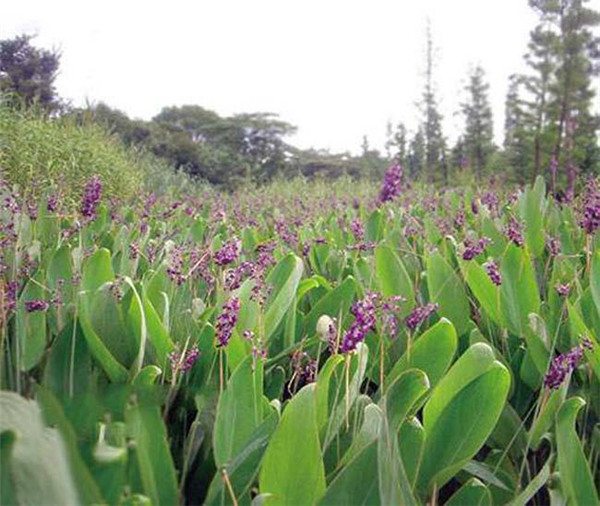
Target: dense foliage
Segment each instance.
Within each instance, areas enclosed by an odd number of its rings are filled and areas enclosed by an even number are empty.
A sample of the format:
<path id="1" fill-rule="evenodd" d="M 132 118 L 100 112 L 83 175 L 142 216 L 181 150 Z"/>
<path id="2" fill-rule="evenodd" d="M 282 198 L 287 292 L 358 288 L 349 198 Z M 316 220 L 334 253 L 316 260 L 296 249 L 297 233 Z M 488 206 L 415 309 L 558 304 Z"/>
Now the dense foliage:
<path id="1" fill-rule="evenodd" d="M 543 180 L 513 192 L 407 188 L 401 167 L 390 168 L 381 189 L 342 180 L 339 185 L 289 182 L 228 195 L 210 192 L 174 197 L 140 194 L 118 205 L 107 198 L 103 178 L 90 176 L 75 209 L 50 188 L 41 199 L 31 200 L 24 189 L 2 187 L 0 307 L 1 342 L 0 447 L 2 504 L 427 504 L 598 504 L 600 425 L 600 183 L 590 179 L 578 200 L 560 203 L 547 195 Z"/>

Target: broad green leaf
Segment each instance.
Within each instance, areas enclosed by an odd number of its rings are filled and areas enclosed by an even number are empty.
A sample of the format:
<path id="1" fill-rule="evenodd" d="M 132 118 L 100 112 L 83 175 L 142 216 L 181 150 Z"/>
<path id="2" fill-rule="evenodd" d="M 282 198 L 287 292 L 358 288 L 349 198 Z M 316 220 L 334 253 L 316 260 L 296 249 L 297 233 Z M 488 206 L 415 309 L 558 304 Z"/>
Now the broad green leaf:
<path id="1" fill-rule="evenodd" d="M 405 316 L 414 306 L 414 289 L 413 284 L 401 260 L 391 248 L 387 246 L 381 245 L 375 249 L 375 265 L 377 278 L 381 288 L 381 293 L 386 297 L 400 295 L 407 300 L 401 304 L 402 309 L 401 314 Z"/>
<path id="2" fill-rule="evenodd" d="M 229 380 L 225 389 L 219 397 L 213 435 L 213 446 L 215 462 L 218 468 L 223 466 L 237 456 L 247 443 L 251 435 L 263 421 L 263 384 L 262 361 L 257 361 L 254 367 L 252 357 L 247 357 L 235 370 Z"/>
<path id="3" fill-rule="evenodd" d="M 468 481 L 456 492 L 452 495 L 446 504 L 448 506 L 492 506 L 492 497 L 489 490 L 482 482 L 475 478 L 473 478 Z"/>
<path id="4" fill-rule="evenodd" d="M 46 427 L 39 406 L 35 401 L 27 400 L 12 392 L 0 392 L 0 433 L 12 432 L 16 437 L 13 443 L 10 458 L 10 479 L 19 504 L 79 504 L 83 498 L 78 495 L 75 482 L 69 460 L 66 446 L 58 430 Z M 2 474 L 4 479 L 5 470 L 3 467 Z"/>
<path id="5" fill-rule="evenodd" d="M 483 267 L 474 261 L 467 261 L 459 260 L 459 264 L 467 285 L 481 306 L 489 316 L 498 326 L 505 326 L 505 317 L 502 310 L 500 290 L 490 279 Z"/>
<path id="6" fill-rule="evenodd" d="M 15 443 L 17 438 L 16 433 L 12 430 L 5 430 L 0 433 L 0 503 L 6 505 L 19 504 L 12 477 L 13 473 L 11 461 Z"/>
<path id="7" fill-rule="evenodd" d="M 459 392 L 476 379 L 493 368 L 495 361 L 493 350 L 487 345 L 483 343 L 478 343 L 473 345 L 464 353 L 435 387 L 429 400 L 425 406 L 423 415 L 425 431 L 429 434 L 431 429 L 437 424 L 438 419 L 449 404 Z"/>
<path id="8" fill-rule="evenodd" d="M 366 228 L 366 240 L 372 242 L 376 243 L 380 241 L 383 235 L 384 223 L 384 219 L 382 213 L 379 209 L 372 212 L 367 221 Z"/>
<path id="9" fill-rule="evenodd" d="M 338 467 L 343 468 L 355 457 L 359 454 L 369 445 L 376 440 L 380 433 L 382 418 L 382 410 L 375 404 L 370 404 L 365 407 L 363 422 L 360 429 L 353 439 L 350 447 L 340 461 Z"/>
<path id="10" fill-rule="evenodd" d="M 180 504 L 175 469 L 167 440 L 167 432 L 159 408 L 148 401 L 143 400 L 134 404 L 130 404 L 125 411 L 125 420 L 127 428 L 128 437 L 132 438 L 135 444 L 137 464 L 143 487 L 144 493 L 151 499 L 153 504 L 164 504 L 173 505 Z"/>
<path id="11" fill-rule="evenodd" d="M 233 504 L 228 490 L 223 481 L 222 472 L 226 472 L 234 493 L 239 503 L 241 497 L 248 493 L 249 489 L 258 473 L 259 465 L 271 437 L 277 426 L 279 419 L 277 410 L 271 408 L 271 412 L 254 431 L 249 438 L 247 443 L 237 456 L 221 469 L 217 469 L 208 491 L 204 504 L 211 505 Z"/>
<path id="12" fill-rule="evenodd" d="M 511 243 L 508 247 L 501 263 L 502 283 L 501 287 L 502 307 L 506 314 L 508 327 L 514 334 L 523 336 L 527 330 L 529 314 L 533 313 L 540 314 L 540 298 L 535 273 L 527 250 L 519 247 Z"/>
<path id="13" fill-rule="evenodd" d="M 302 260 L 293 254 L 289 254 L 277 265 L 267 278 L 267 285 L 272 286 L 272 295 L 265 314 L 265 339 L 269 340 L 284 317 L 295 298 L 297 289 L 303 272 L 303 264 Z"/>
<path id="14" fill-rule="evenodd" d="M 316 414 L 316 385 L 310 384 L 301 389 L 292 399 L 285 408 L 280 422 L 268 445 L 259 475 L 259 487 L 261 495 L 267 493 L 272 494 L 268 504 L 314 504 L 324 494 L 326 486 L 324 466 L 321 454 Z"/>
<path id="15" fill-rule="evenodd" d="M 561 487 L 565 496 L 570 504 L 585 505 L 599 504 L 600 500 L 596 486 L 578 435 L 575 429 L 575 423 L 578 411 L 585 405 L 585 401 L 579 397 L 574 397 L 565 401 L 559 411 L 556 418 L 556 442 L 558 458 L 558 467 L 560 475 Z"/>
<path id="16" fill-rule="evenodd" d="M 317 401 L 317 422 L 321 435 L 323 435 L 327 428 L 327 422 L 329 418 L 329 398 L 331 379 L 332 374 L 337 370 L 339 370 L 344 361 L 344 356 L 337 354 L 330 357 L 319 372 L 317 379 L 317 387 L 316 391 Z"/>
<path id="17" fill-rule="evenodd" d="M 81 288 L 86 291 L 90 292 L 94 292 L 107 282 L 113 281 L 115 277 L 112 266 L 110 253 L 106 248 L 101 248 L 92 254 L 85 262 L 83 266 L 83 271 L 82 275 Z"/>
<path id="18" fill-rule="evenodd" d="M 45 291 L 40 284 L 41 276 L 36 276 L 36 278 L 29 280 L 25 286 L 18 301 L 16 322 L 19 347 L 19 352 L 20 370 L 27 371 L 37 365 L 43 355 L 46 345 L 47 334 L 46 321 L 46 312 L 42 311 L 26 312 L 25 305 L 26 301 L 41 300 L 45 300 L 50 296 Z"/>
<path id="19" fill-rule="evenodd" d="M 411 368 L 419 369 L 425 372 L 432 388 L 438 383 L 452 362 L 456 351 L 458 341 L 455 329 L 451 322 L 443 317 L 412 343 L 409 351 L 405 352 L 385 379 L 385 390 L 403 372 Z"/>
<path id="20" fill-rule="evenodd" d="M 319 505 L 326 506 L 351 505 L 372 506 L 381 504 L 378 483 L 378 445 L 376 439 L 369 444 L 346 465 L 330 484 Z"/>
<path id="21" fill-rule="evenodd" d="M 470 313 L 469 302 L 462 281 L 444 259 L 440 252 L 436 250 L 427 257 L 427 284 L 429 293 L 430 301 L 439 304 L 438 314 L 449 319 L 453 323 L 458 335 L 464 334 L 469 328 Z"/>
<path id="22" fill-rule="evenodd" d="M 525 224 L 525 228 L 524 233 L 527 246 L 533 257 L 538 257 L 542 255 L 545 247 L 545 237 L 543 223 L 543 215 L 545 208 L 545 189 L 538 183 L 543 181 L 539 175 L 536 181 L 536 186 L 532 188 L 527 187 L 521 196 L 519 204 L 519 212 L 521 217 Z"/>
<path id="23" fill-rule="evenodd" d="M 430 490 L 434 486 L 441 487 L 478 451 L 488 438 L 496 424 L 506 401 L 510 385 L 510 375 L 504 366 L 496 361 L 486 368 L 486 372 L 477 376 L 452 396 L 453 384 L 448 384 L 450 398 L 438 413 L 437 410 L 442 406 L 437 400 L 433 409 L 427 410 L 429 403 L 425 406 L 424 425 L 426 433 L 422 464 L 419 473 L 418 486 L 421 491 Z M 431 399 L 446 394 L 443 380 L 438 386 Z M 460 359 L 455 366 L 460 366 Z"/>
<path id="24" fill-rule="evenodd" d="M 513 500 L 509 504 L 509 506 L 526 506 L 536 493 L 544 486 L 545 486 L 550 478 L 550 464 L 548 460 L 544 465 L 541 470 Z"/>
<path id="25" fill-rule="evenodd" d="M 400 454 L 405 470 L 407 477 L 412 489 L 414 490 L 415 482 L 422 459 L 425 436 L 425 431 L 418 418 L 414 417 L 408 419 L 402 424 L 398 433 L 398 442 Z"/>
<path id="26" fill-rule="evenodd" d="M 396 378 L 387 389 L 385 395 L 380 402 L 380 406 L 385 407 L 388 423 L 391 431 L 396 433 L 406 418 L 411 412 L 418 401 L 426 394 L 429 389 L 429 381 L 427 376 L 422 370 L 416 369 L 409 369 Z"/>
<path id="27" fill-rule="evenodd" d="M 342 318 L 349 310 L 356 292 L 356 280 L 351 276 L 347 276 L 336 288 L 320 299 L 304 319 L 304 333 L 312 337 L 316 332 L 316 325 L 319 318 L 325 314 L 333 318 L 338 318 L 341 312 Z"/>
<path id="28" fill-rule="evenodd" d="M 542 406 L 539 413 L 533 422 L 529 430 L 529 443 L 531 448 L 536 452 L 543 438 L 548 432 L 554 423 L 555 416 L 565 399 L 568 384 L 566 383 L 559 388 L 551 391 Z"/>

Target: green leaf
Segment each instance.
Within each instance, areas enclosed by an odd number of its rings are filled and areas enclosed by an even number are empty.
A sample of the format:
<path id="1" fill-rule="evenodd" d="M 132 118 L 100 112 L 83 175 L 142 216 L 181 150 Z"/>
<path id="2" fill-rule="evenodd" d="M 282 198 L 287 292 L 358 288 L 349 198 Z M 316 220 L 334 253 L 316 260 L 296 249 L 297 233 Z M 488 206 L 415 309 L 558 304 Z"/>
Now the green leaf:
<path id="1" fill-rule="evenodd" d="M 490 279 L 483 267 L 475 261 L 463 261 L 462 258 L 459 262 L 462 273 L 469 288 L 481 306 L 489 316 L 498 326 L 505 326 L 505 318 L 502 309 L 502 302 L 500 294 L 500 290 Z"/>
<path id="2" fill-rule="evenodd" d="M 600 316 L 600 251 L 596 251 L 593 256 L 592 259 L 590 275 L 590 287 L 592 294 L 593 299 L 598 313 Z"/>
<path id="3" fill-rule="evenodd" d="M 475 478 L 471 478 L 456 492 L 452 495 L 446 504 L 448 506 L 492 506 L 492 497 L 489 490 L 482 482 Z"/>
<path id="4" fill-rule="evenodd" d="M 507 322 L 509 330 L 516 335 L 525 336 L 529 320 L 529 313 L 540 314 L 540 298 L 535 274 L 528 251 L 511 243 L 507 248 L 501 264 L 501 270 L 503 279 L 501 287 L 502 307 L 507 316 Z"/>
<path id="5" fill-rule="evenodd" d="M 556 418 L 556 440 L 561 487 L 569 504 L 586 505 L 600 504 L 600 500 L 589 465 L 582 447 L 581 442 L 575 429 L 575 423 L 578 411 L 585 405 L 585 401 L 579 397 L 574 397 L 565 401 L 559 411 Z"/>
<path id="6" fill-rule="evenodd" d="M 292 399 L 284 410 L 282 418 L 267 448 L 259 475 L 259 488 L 261 494 L 273 494 L 268 504 L 313 504 L 324 494 L 326 486 L 324 466 L 321 454 L 316 414 L 316 385 L 310 384 L 301 389 Z"/>
<path id="7" fill-rule="evenodd" d="M 353 439 L 350 447 L 346 452 L 338 464 L 338 468 L 343 468 L 355 457 L 361 453 L 364 449 L 377 439 L 380 433 L 382 418 L 383 415 L 381 410 L 376 404 L 369 404 L 364 409 L 364 415 L 363 422 L 360 429 Z"/>
<path id="8" fill-rule="evenodd" d="M 385 396 L 380 400 L 380 405 L 385 407 L 390 430 L 396 433 L 417 402 L 426 394 L 429 389 L 429 381 L 427 375 L 422 371 L 418 369 L 409 369 L 401 374 L 387 389 Z"/>
<path id="9" fill-rule="evenodd" d="M 458 341 L 455 329 L 451 322 L 443 318 L 417 338 L 411 346 L 410 351 L 405 352 L 385 379 L 385 390 L 403 372 L 411 368 L 419 369 L 425 372 L 432 388 L 438 383 L 452 362 L 456 351 Z"/>
<path id="10" fill-rule="evenodd" d="M 375 506 L 381 504 L 378 483 L 378 446 L 377 441 L 372 441 L 346 465 L 331 483 L 319 504 L 323 506 L 354 505 L 371 505 Z"/>
<path id="11" fill-rule="evenodd" d="M 426 436 L 423 454 L 423 460 L 418 479 L 418 486 L 422 491 L 431 490 L 433 486 L 441 487 L 478 451 L 488 438 L 496 424 L 506 401 L 510 385 L 510 374 L 500 362 L 494 361 L 490 366 L 486 366 L 486 372 L 466 382 L 462 382 L 461 387 L 454 395 L 453 391 L 457 390 L 452 382 L 448 383 L 446 392 L 444 381 L 440 382 L 430 401 L 436 400 L 434 407 L 428 410 L 429 403 L 425 406 L 424 417 Z M 444 404 L 437 399 L 441 396 L 450 397 Z M 460 360 L 454 366 L 460 366 Z"/>
<path id="12" fill-rule="evenodd" d="M 483 343 L 478 343 L 469 347 L 468 349 L 451 368 L 434 389 L 431 396 L 424 409 L 424 426 L 428 434 L 433 426 L 437 423 L 439 417 L 456 395 L 470 383 L 488 371 L 494 366 L 495 360 L 493 351 L 490 346 Z"/>
<path id="13" fill-rule="evenodd" d="M 550 477 L 550 463 L 548 460 L 540 471 L 527 485 L 520 494 L 515 497 L 509 504 L 509 506 L 526 506 L 534 496 L 543 486 L 547 484 Z"/>
<path id="14" fill-rule="evenodd" d="M 348 276 L 334 289 L 321 298 L 319 300 L 304 319 L 304 333 L 310 336 L 316 334 L 316 324 L 321 315 L 328 315 L 333 318 L 338 318 L 341 312 L 343 317 L 349 310 L 356 292 L 356 281 L 352 276 Z"/>
<path id="15" fill-rule="evenodd" d="M 531 448 L 536 451 L 541 443 L 542 439 L 553 425 L 556 414 L 563 402 L 566 396 L 567 382 L 558 389 L 552 391 L 543 405 L 539 413 L 533 422 L 529 430 L 529 443 Z"/>
<path id="16" fill-rule="evenodd" d="M 141 400 L 133 404 L 130 404 L 125 411 L 125 419 L 128 435 L 134 441 L 136 450 L 135 454 L 144 493 L 151 499 L 153 504 L 162 504 L 175 505 L 180 503 L 179 499 L 175 469 L 168 445 L 166 428 L 162 420 L 159 408 L 148 401 Z"/>
<path id="17" fill-rule="evenodd" d="M 17 437 L 15 432 L 11 430 L 5 430 L 0 433 L 0 503 L 6 505 L 18 504 L 18 501 L 12 478 L 13 473 L 11 459 Z"/>
<path id="18" fill-rule="evenodd" d="M 10 479 L 19 504 L 79 504 L 82 498 L 78 497 L 74 476 L 70 467 L 66 446 L 59 432 L 55 429 L 46 427 L 39 406 L 35 401 L 27 400 L 12 392 L 0 392 L 0 433 L 12 432 L 16 437 L 13 444 L 10 460 Z M 2 472 L 3 481 L 6 470 L 3 465 Z M 2 496 L 5 491 L 3 486 Z"/>
<path id="19" fill-rule="evenodd" d="M 543 215 L 545 208 L 545 190 L 541 176 L 538 176 L 535 187 L 531 188 L 527 187 L 521 197 L 519 204 L 519 211 L 521 217 L 525 223 L 525 228 L 524 233 L 527 246 L 533 257 L 538 257 L 542 255 L 545 247 L 545 237 L 543 223 Z"/>
<path id="20" fill-rule="evenodd" d="M 271 409 L 271 412 L 253 432 L 244 448 L 224 468 L 238 502 L 243 502 L 239 499 L 247 493 L 257 474 L 261 460 L 271 437 L 277 426 L 279 419 L 277 409 Z M 217 470 L 209 488 L 204 504 L 211 505 L 233 504 L 229 493 L 222 478 L 221 470 Z"/>
<path id="21" fill-rule="evenodd" d="M 46 319 L 46 311 L 27 312 L 25 308 L 25 302 L 35 300 L 46 300 L 48 295 L 39 284 L 39 279 L 33 279 L 28 281 L 18 301 L 16 322 L 17 328 L 17 335 L 19 343 L 19 350 L 20 370 L 27 371 L 37 365 L 43 355 L 46 345 L 47 334 Z"/>
<path id="22" fill-rule="evenodd" d="M 381 293 L 385 297 L 400 295 L 407 300 L 402 305 L 401 315 L 408 314 L 415 304 L 413 284 L 401 260 L 392 249 L 384 245 L 379 245 L 375 251 L 375 266 L 377 278 L 381 288 Z"/>
<path id="23" fill-rule="evenodd" d="M 327 428 L 327 424 L 329 417 L 329 398 L 331 378 L 334 373 L 344 361 L 344 357 L 338 354 L 330 356 L 319 372 L 317 379 L 317 388 L 316 392 L 317 400 L 317 422 L 321 435 L 324 435 Z"/>
<path id="24" fill-rule="evenodd" d="M 112 266 L 110 252 L 106 248 L 101 248 L 92 254 L 86 261 L 83 267 L 81 286 L 83 290 L 93 292 L 100 288 L 105 282 L 113 281 L 115 277 Z"/>
<path id="25" fill-rule="evenodd" d="M 215 462 L 218 467 L 224 466 L 232 459 L 237 456 L 246 445 L 251 435 L 263 421 L 263 381 L 262 362 L 258 360 L 254 367 L 252 357 L 247 357 L 235 370 L 229 380 L 226 388 L 219 397 L 213 434 L 213 445 Z"/>
<path id="26" fill-rule="evenodd" d="M 444 259 L 440 252 L 436 250 L 427 257 L 427 283 L 430 299 L 430 301 L 439 304 L 438 314 L 449 319 L 455 326 L 458 335 L 462 335 L 469 329 L 470 313 L 469 302 L 462 281 Z"/>
<path id="27" fill-rule="evenodd" d="M 411 489 L 414 489 L 416 477 L 422 460 L 425 436 L 425 431 L 418 418 L 412 417 L 402 424 L 398 433 L 398 441 L 400 454 Z"/>
<path id="28" fill-rule="evenodd" d="M 302 260 L 293 254 L 289 254 L 276 266 L 267 278 L 267 285 L 272 286 L 272 296 L 265 315 L 265 339 L 269 340 L 284 317 L 288 309 L 295 299 L 296 293 L 303 271 L 303 264 Z"/>

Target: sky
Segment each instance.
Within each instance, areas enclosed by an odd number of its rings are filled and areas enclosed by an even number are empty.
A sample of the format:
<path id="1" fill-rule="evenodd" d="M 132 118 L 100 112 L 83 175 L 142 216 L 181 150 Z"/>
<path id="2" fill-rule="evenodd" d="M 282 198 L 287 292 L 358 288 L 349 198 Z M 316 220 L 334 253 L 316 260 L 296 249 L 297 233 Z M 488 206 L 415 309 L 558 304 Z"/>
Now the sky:
<path id="1" fill-rule="evenodd" d="M 411 131 L 419 125 L 418 103 L 424 82 L 425 29 L 429 18 L 436 52 L 435 78 L 445 134 L 453 142 L 462 129 L 463 119 L 457 114 L 470 68 L 481 63 L 488 77 L 497 143 L 501 143 L 505 95 L 510 74 L 525 70 L 523 59 L 529 36 L 538 19 L 525 0 L 362 0 L 204 0 L 136 1 L 3 0 L 0 22 L 0 40 L 23 33 L 36 34 L 33 45 L 61 50 L 61 69 L 56 81 L 58 93 L 76 106 L 103 101 L 135 118 L 150 119 L 166 106 L 197 104 L 225 116 L 245 112 L 273 112 L 299 129 L 288 141 L 302 148 L 328 149 L 333 152 L 359 152 L 364 134 L 373 148 L 383 149 L 387 122 L 404 122 Z M 600 0 L 593 0 L 589 5 L 600 11 Z"/>

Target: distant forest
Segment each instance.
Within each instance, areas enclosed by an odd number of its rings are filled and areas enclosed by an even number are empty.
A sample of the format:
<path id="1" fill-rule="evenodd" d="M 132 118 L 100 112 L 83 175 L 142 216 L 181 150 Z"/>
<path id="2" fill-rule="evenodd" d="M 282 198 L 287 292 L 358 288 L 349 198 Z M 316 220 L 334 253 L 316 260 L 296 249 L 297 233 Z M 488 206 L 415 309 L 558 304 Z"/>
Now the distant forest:
<path id="1" fill-rule="evenodd" d="M 539 174 L 545 175 L 553 191 L 559 186 L 571 186 L 578 175 L 600 174 L 600 118 L 593 110 L 595 95 L 593 83 L 600 73 L 600 38 L 595 30 L 600 23 L 600 13 L 587 6 L 589 0 L 529 0 L 529 5 L 538 15 L 537 25 L 532 28 L 524 57 L 529 72 L 511 75 L 505 105 L 504 142 L 500 147 L 494 143 L 493 118 L 488 96 L 489 86 L 483 66 L 475 66 L 468 76 L 463 102 L 458 112 L 463 119 L 463 128 L 452 146 L 443 130 L 435 79 L 436 66 L 433 36 L 427 28 L 423 88 L 419 103 L 422 120 L 416 131 L 409 131 L 403 123 L 387 125 L 387 140 L 384 153 L 371 148 L 365 135 L 360 155 L 296 148 L 285 139 L 297 129 L 272 113 L 248 113 L 224 117 L 199 105 L 164 107 L 150 122 L 134 119 L 102 102 L 83 108 L 73 108 L 58 95 L 54 82 L 60 67 L 60 53 L 35 47 L 31 36 L 25 35 L 0 41 L 0 91 L 3 97 L 25 107 L 35 106 L 51 116 L 74 115 L 80 121 L 91 121 L 103 124 L 127 145 L 146 150 L 166 161 L 175 169 L 225 188 L 235 188 L 247 182 L 264 183 L 278 176 L 303 175 L 307 177 L 334 178 L 346 175 L 358 178 L 380 179 L 391 161 L 400 162 L 412 180 L 443 184 L 494 179 L 519 183 L 531 181 Z"/>

